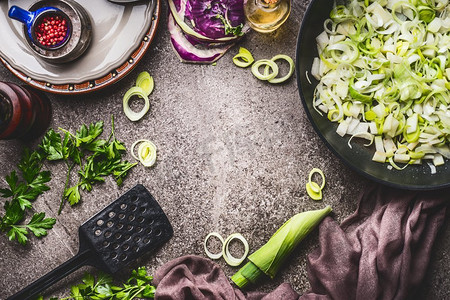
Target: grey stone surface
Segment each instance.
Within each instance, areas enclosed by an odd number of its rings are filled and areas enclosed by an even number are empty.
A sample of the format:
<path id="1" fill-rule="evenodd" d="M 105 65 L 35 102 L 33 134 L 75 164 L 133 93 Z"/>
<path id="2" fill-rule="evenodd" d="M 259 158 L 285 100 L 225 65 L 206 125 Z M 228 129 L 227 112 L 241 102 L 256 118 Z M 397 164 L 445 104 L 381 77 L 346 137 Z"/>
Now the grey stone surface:
<path id="1" fill-rule="evenodd" d="M 292 13 L 286 24 L 273 34 L 264 35 L 251 32 L 214 66 L 181 64 L 171 48 L 166 23 L 167 5 L 162 1 L 162 16 L 155 40 L 144 58 L 128 76 L 117 84 L 98 93 L 72 97 L 49 94 L 54 111 L 51 127 L 75 130 L 79 125 L 100 120 L 105 121 L 105 131 L 109 132 L 111 114 L 116 118 L 116 135 L 129 148 L 136 139 L 145 138 L 154 141 L 158 148 L 158 162 L 153 168 L 135 167 L 120 188 L 111 178 L 88 194 L 84 192 L 82 204 L 72 207 L 66 206 L 59 217 L 57 212 L 66 172 L 63 164 L 46 163 L 45 167 L 52 172 L 51 190 L 43 194 L 34 204 L 35 209 L 58 219 L 55 227 L 42 239 L 32 238 L 25 248 L 9 241 L 3 232 L 0 236 L 0 299 L 4 299 L 76 254 L 78 247 L 77 229 L 82 223 L 137 183 L 141 183 L 147 187 L 164 209 L 172 223 L 175 233 L 172 239 L 155 253 L 143 257 L 118 274 L 118 278 L 127 274 L 131 268 L 144 265 L 152 272 L 164 262 L 186 254 L 203 255 L 203 239 L 211 230 L 226 235 L 240 231 L 249 241 L 251 250 L 257 250 L 281 224 L 295 213 L 328 205 L 333 206 L 335 219 L 341 221 L 355 210 L 357 197 L 368 181 L 344 165 L 329 151 L 316 134 L 306 116 L 299 98 L 295 77 L 284 85 L 271 85 L 256 79 L 249 70 L 237 68 L 231 59 L 241 45 L 250 50 L 256 59 L 267 58 L 282 53 L 295 57 L 297 35 L 308 0 L 295 1 Z M 447 221 L 435 245 L 429 270 L 418 299 L 448 299 L 450 295 L 450 229 Z M 141 121 L 132 124 L 122 112 L 122 97 L 140 72 L 145 70 L 154 76 L 155 89 L 150 98 L 151 110 Z M 283 282 L 290 282 L 300 294 L 308 289 L 306 273 L 306 256 L 317 244 L 317 232 L 313 232 L 297 249 L 275 280 L 264 283 L 257 288 L 268 291 Z M 30 141 L 0 141 L 0 187 L 4 186 L 4 176 L 14 169 L 24 147 L 34 147 L 40 140 Z M 314 167 L 322 169 L 328 178 L 323 201 L 317 202 L 308 199 L 304 188 L 309 171 Z M 80 281 L 83 271 L 94 271 L 86 266 L 47 291 L 54 295 L 67 295 L 69 285 Z M 4 66 L 0 66 L 0 80 L 20 83 Z M 223 260 L 218 260 L 226 274 L 231 275 L 238 269 L 226 266 Z"/>

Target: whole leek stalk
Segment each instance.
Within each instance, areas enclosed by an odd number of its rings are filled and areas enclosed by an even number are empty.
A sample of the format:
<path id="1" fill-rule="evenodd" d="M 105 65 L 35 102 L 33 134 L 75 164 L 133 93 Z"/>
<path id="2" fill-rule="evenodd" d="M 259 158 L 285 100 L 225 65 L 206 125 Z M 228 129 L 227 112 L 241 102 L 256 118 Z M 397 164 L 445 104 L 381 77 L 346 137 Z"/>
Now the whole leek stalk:
<path id="1" fill-rule="evenodd" d="M 329 205 L 323 209 L 299 213 L 291 218 L 280 227 L 265 245 L 249 256 L 249 262 L 241 268 L 238 272 L 233 275 L 231 279 L 238 287 L 243 288 L 250 283 L 256 283 L 259 278 L 265 274 L 271 278 L 275 276 L 282 264 L 292 251 L 332 210 Z"/>

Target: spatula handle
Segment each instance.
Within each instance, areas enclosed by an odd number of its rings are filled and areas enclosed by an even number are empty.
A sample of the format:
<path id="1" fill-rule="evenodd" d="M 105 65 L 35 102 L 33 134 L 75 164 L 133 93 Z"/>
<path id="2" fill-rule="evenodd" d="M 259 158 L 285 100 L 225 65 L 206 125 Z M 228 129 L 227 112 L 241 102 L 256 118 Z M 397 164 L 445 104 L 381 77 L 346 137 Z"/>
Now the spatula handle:
<path id="1" fill-rule="evenodd" d="M 86 250 L 81 251 L 76 255 L 64 263 L 32 283 L 25 288 L 20 291 L 7 299 L 8 300 L 33 300 L 43 291 L 49 287 L 63 278 L 67 276 L 81 267 L 87 264 L 93 252 L 89 249 Z"/>

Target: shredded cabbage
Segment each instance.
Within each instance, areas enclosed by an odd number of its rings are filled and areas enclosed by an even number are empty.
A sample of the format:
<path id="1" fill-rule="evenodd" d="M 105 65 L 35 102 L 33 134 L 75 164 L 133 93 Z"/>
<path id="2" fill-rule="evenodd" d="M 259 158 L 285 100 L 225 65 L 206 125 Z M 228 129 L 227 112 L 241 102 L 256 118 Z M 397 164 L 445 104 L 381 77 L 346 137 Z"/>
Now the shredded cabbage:
<path id="1" fill-rule="evenodd" d="M 213 64 L 242 36 L 248 31 L 249 26 L 245 26 L 245 16 L 243 8 L 243 0 L 168 0 L 169 12 L 168 25 L 171 36 L 171 44 L 182 62 L 189 63 L 202 63 Z"/>
<path id="2" fill-rule="evenodd" d="M 342 136 L 350 136 L 349 145 L 352 138 L 361 137 L 375 143 L 376 150 L 372 160 L 383 163 L 388 162 L 394 168 L 399 170 L 410 164 L 417 164 L 426 159 L 431 161 L 435 166 L 444 164 L 444 158 L 450 159 L 450 7 L 447 0 L 420 1 L 409 1 L 387 0 L 374 1 L 350 0 L 344 5 L 335 5 L 324 25 L 324 31 L 316 38 L 319 55 L 313 61 L 311 73 L 319 82 L 316 87 L 313 102 L 314 108 L 319 114 L 327 116 L 330 121 L 338 123 L 337 133 Z"/>

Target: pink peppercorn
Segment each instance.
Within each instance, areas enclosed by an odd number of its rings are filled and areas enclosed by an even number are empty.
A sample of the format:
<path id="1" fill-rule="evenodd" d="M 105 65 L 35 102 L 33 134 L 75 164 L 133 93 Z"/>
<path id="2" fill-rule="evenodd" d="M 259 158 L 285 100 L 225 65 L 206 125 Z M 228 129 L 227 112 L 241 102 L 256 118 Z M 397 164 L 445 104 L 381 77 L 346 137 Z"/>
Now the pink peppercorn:
<path id="1" fill-rule="evenodd" d="M 35 28 L 35 33 L 37 40 L 41 45 L 49 47 L 53 46 L 57 46 L 63 41 L 67 34 L 68 29 L 66 25 L 67 21 L 63 17 L 59 16 L 54 16 L 50 17 L 45 17 Z"/>

